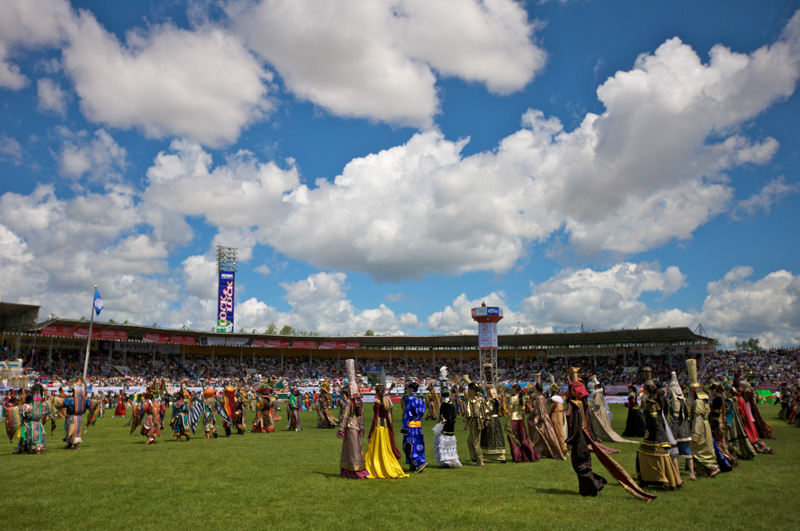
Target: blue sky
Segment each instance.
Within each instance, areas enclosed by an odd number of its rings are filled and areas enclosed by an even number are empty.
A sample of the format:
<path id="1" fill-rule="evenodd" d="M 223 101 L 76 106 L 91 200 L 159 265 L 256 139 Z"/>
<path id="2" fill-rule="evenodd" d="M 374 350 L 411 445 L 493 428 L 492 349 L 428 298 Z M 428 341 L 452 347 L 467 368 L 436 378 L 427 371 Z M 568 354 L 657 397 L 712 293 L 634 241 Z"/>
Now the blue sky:
<path id="1" fill-rule="evenodd" d="M 215 246 L 239 247 L 235 327 L 263 331 L 270 322 L 328 335 L 476 333 L 468 309 L 484 301 L 505 309 L 499 333 L 644 327 L 699 325 L 725 345 L 754 336 L 770 347 L 800 344 L 800 283 L 794 231 L 800 199 L 797 81 L 800 73 L 800 2 L 718 2 L 397 0 L 368 2 L 299 0 L 152 2 L 6 0 L 0 7 L 0 272 L 3 301 L 42 305 L 42 316 L 87 317 L 96 283 L 106 303 L 101 318 L 207 331 L 215 323 Z"/>

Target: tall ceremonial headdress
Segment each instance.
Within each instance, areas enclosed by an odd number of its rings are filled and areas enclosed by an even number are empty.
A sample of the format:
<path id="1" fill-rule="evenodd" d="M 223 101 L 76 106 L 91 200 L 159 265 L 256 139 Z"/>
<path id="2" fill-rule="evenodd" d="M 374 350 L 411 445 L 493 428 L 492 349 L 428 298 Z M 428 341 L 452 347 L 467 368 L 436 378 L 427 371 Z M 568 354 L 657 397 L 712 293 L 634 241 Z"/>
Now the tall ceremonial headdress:
<path id="1" fill-rule="evenodd" d="M 672 371 L 670 380 L 669 384 L 669 388 L 672 394 L 681 399 L 684 399 L 683 393 L 675 371 Z"/>
<path id="2" fill-rule="evenodd" d="M 699 383 L 697 369 L 697 363 L 695 359 L 687 359 L 686 362 L 687 370 L 690 384 L 690 388 L 694 389 L 696 394 L 698 398 L 707 400 L 708 396 L 705 391 L 701 384 Z"/>
<path id="3" fill-rule="evenodd" d="M 577 399 L 579 400 L 588 396 L 588 393 L 583 383 L 579 379 L 579 375 L 580 369 L 577 367 L 571 367 L 567 373 L 567 377 L 569 384 L 570 389 L 573 391 Z"/>
<path id="4" fill-rule="evenodd" d="M 355 359 L 347 359 L 345 363 L 347 378 L 348 378 L 350 398 L 355 398 L 361 396 L 360 390 L 360 386 L 356 380 L 355 365 Z"/>
<path id="5" fill-rule="evenodd" d="M 643 374 L 644 383 L 646 384 L 650 382 L 654 383 L 653 377 L 653 373 L 652 368 L 648 367 L 644 367 L 642 372 Z"/>
<path id="6" fill-rule="evenodd" d="M 579 381 L 579 377 L 578 377 L 580 369 L 577 367 L 571 367 L 567 372 L 567 377 L 568 381 L 570 384 Z"/>

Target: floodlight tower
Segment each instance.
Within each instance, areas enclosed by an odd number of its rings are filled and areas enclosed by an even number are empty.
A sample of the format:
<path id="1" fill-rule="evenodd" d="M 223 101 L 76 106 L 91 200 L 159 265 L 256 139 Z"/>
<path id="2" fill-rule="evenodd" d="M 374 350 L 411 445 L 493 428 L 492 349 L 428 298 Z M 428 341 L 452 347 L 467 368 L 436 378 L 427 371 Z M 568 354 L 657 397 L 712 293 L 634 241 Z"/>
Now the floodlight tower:
<path id="1" fill-rule="evenodd" d="M 238 249 L 231 247 L 217 246 L 218 293 L 218 304 L 216 320 L 217 321 L 216 330 L 219 332 L 234 332 L 234 305 L 235 283 L 235 274 L 237 266 L 237 259 Z"/>
<path id="2" fill-rule="evenodd" d="M 484 302 L 482 305 L 472 309 L 472 319 L 478 322 L 479 331 L 478 335 L 479 347 L 480 381 L 485 384 L 497 385 L 497 350 L 498 346 L 497 335 L 497 324 L 503 317 L 502 309 L 498 307 L 487 307 Z"/>

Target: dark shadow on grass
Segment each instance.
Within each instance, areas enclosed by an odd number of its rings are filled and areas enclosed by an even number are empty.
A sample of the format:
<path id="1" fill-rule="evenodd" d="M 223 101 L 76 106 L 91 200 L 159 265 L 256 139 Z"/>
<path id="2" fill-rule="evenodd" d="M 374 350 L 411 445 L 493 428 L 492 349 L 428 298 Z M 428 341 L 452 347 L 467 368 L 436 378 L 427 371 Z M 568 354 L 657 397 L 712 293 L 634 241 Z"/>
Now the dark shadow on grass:
<path id="1" fill-rule="evenodd" d="M 569 495 L 580 496 L 579 492 L 571 490 L 552 488 L 543 489 L 541 488 L 534 488 L 535 491 L 542 494 L 565 495 Z"/>

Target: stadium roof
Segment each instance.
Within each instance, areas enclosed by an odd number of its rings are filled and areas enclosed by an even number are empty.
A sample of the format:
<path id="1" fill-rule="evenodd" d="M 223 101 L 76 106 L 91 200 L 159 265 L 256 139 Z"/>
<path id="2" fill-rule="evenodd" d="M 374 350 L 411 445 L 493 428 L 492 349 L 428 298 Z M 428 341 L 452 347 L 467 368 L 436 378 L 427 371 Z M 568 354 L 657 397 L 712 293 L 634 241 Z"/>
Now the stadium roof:
<path id="1" fill-rule="evenodd" d="M 499 348 L 541 349 L 554 348 L 577 348 L 664 345 L 696 345 L 713 343 L 714 339 L 696 334 L 686 327 L 670 328 L 618 330 L 594 332 L 498 335 Z M 229 337 L 246 338 L 250 341 L 259 339 L 359 341 L 362 349 L 476 349 L 478 345 L 478 335 L 398 336 L 289 336 L 242 332 L 238 333 L 221 333 L 182 329 L 167 329 L 156 326 L 145 326 L 126 323 L 104 322 L 94 321 L 94 330 L 127 330 L 129 341 L 141 340 L 146 333 L 157 333 L 199 337 Z M 28 332 L 37 332 L 47 326 L 80 327 L 88 326 L 88 321 L 56 318 L 39 324 Z"/>
<path id="2" fill-rule="evenodd" d="M 29 329 L 33 326 L 36 326 L 39 316 L 40 306 L 12 303 L 0 302 L 0 330 L 5 331 L 20 331 Z"/>

